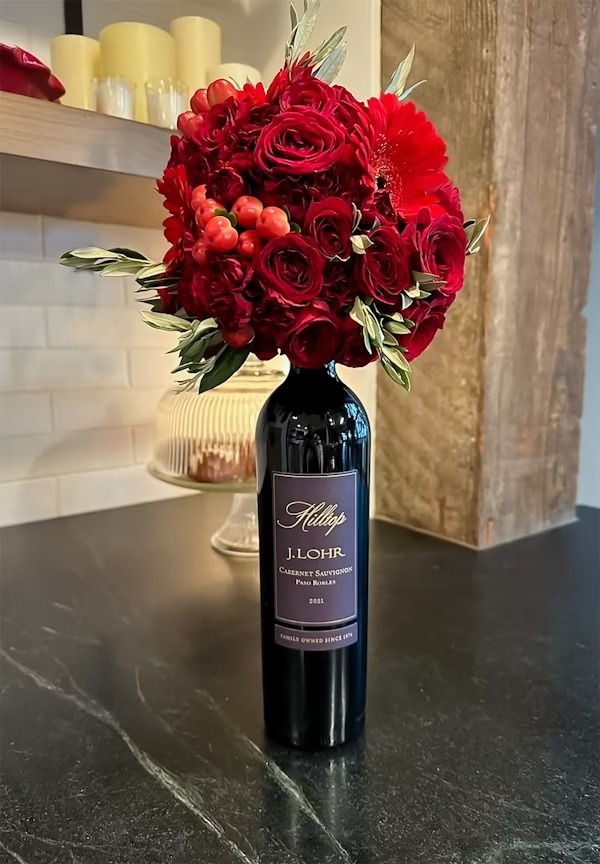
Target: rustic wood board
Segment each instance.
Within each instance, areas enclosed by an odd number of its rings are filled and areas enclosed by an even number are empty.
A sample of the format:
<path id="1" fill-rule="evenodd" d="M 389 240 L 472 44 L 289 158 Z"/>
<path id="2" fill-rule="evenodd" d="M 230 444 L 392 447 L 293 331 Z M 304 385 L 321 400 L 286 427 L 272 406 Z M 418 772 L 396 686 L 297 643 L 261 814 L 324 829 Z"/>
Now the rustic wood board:
<path id="1" fill-rule="evenodd" d="M 587 288 L 593 214 L 598 68 L 598 8 L 594 0 L 456 0 L 440 3 L 435 0 L 382 0 L 382 76 L 385 80 L 413 41 L 418 45 L 413 80 L 429 79 L 415 94 L 416 101 L 429 112 L 448 142 L 451 175 L 461 188 L 467 216 L 492 214 L 492 227 L 481 255 L 469 261 L 465 291 L 450 312 L 446 328 L 428 353 L 414 363 L 414 392 L 402 394 L 379 372 L 377 401 L 376 512 L 384 517 L 476 547 L 492 545 L 566 521 L 574 514 L 584 358 L 584 321 L 581 314 Z"/>

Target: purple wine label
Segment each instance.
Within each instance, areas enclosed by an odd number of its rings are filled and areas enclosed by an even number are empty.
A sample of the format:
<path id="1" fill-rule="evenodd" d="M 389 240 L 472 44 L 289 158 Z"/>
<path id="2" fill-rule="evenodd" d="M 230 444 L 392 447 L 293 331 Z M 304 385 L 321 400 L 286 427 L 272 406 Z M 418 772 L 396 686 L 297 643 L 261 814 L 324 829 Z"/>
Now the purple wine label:
<path id="1" fill-rule="evenodd" d="M 357 471 L 315 475 L 273 473 L 275 596 L 275 617 L 280 623 L 305 626 L 330 626 L 348 622 L 357 617 L 356 528 L 356 501 Z"/>
<path id="2" fill-rule="evenodd" d="M 332 629 L 318 630 L 302 629 L 275 624 L 275 643 L 281 646 L 298 650 L 323 651 L 344 647 L 354 644 L 358 639 L 358 622 L 354 621 L 353 623 Z"/>

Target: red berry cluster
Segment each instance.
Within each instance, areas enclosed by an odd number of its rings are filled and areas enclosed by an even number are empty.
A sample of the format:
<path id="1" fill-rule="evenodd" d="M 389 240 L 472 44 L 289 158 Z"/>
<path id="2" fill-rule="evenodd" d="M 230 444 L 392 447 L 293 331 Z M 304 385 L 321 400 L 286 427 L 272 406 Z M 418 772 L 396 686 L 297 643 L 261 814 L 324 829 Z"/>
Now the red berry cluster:
<path id="1" fill-rule="evenodd" d="M 236 251 L 241 257 L 255 261 L 263 241 L 287 235 L 291 229 L 288 215 L 283 209 L 273 206 L 264 207 L 259 199 L 250 195 L 243 195 L 236 200 L 228 213 L 223 204 L 214 199 L 206 197 L 206 184 L 201 184 L 192 190 L 191 204 L 195 212 L 196 222 L 202 232 L 192 248 L 192 256 L 197 263 L 202 265 L 206 263 L 208 249 L 221 254 Z"/>

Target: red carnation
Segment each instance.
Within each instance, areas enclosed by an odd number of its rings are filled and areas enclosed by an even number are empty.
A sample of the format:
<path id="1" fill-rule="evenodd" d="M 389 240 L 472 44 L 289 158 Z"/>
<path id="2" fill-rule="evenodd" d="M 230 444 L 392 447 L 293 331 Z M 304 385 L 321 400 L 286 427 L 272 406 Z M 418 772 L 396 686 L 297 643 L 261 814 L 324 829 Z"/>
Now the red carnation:
<path id="1" fill-rule="evenodd" d="M 411 287 L 412 280 L 406 243 L 402 239 L 396 228 L 384 225 L 370 233 L 369 237 L 373 244 L 365 253 L 358 258 L 357 277 L 363 293 L 387 305 L 395 306 L 401 292 Z"/>
<path id="2" fill-rule="evenodd" d="M 305 232 L 312 237 L 319 251 L 329 259 L 338 256 L 346 258 L 350 256 L 351 250 L 350 238 L 352 233 L 354 215 L 351 205 L 343 199 L 338 197 L 328 197 L 314 203 L 308 208 L 305 221 Z"/>
<path id="3" fill-rule="evenodd" d="M 303 368 L 317 369 L 334 359 L 339 341 L 339 319 L 332 314 L 325 303 L 318 301 L 311 306 L 299 311 L 291 328 L 285 348 L 287 354 L 292 364 Z"/>
<path id="4" fill-rule="evenodd" d="M 268 242 L 261 251 L 257 267 L 257 274 L 268 297 L 285 305 L 301 305 L 318 297 L 323 284 L 324 259 L 314 245 L 299 234 L 292 233 Z"/>
<path id="5" fill-rule="evenodd" d="M 226 208 L 230 208 L 236 200 L 247 192 L 246 186 L 240 173 L 235 169 L 229 165 L 225 165 L 208 175 L 206 186 L 206 196 L 216 200 L 223 204 Z"/>
<path id="6" fill-rule="evenodd" d="M 249 323 L 252 314 L 253 304 L 244 294 L 244 289 L 252 275 L 252 270 L 247 270 L 238 257 L 210 254 L 206 266 L 202 270 L 202 296 L 210 315 L 216 319 L 224 331 L 237 331 Z"/>
<path id="7" fill-rule="evenodd" d="M 336 361 L 344 365 L 351 367 L 362 367 L 378 359 L 378 354 L 374 349 L 372 354 L 368 352 L 364 340 L 362 327 L 347 315 L 341 319 L 340 343 L 336 357 Z"/>
<path id="8" fill-rule="evenodd" d="M 405 219 L 414 216 L 421 208 L 437 202 L 435 192 L 447 179 L 443 171 L 447 161 L 445 144 L 423 112 L 417 111 L 413 102 L 400 102 L 394 94 L 382 94 L 379 99 L 373 98 L 369 100 L 368 105 L 375 129 L 375 141 L 372 163 L 379 186 L 387 190 L 397 213 Z"/>
<path id="9" fill-rule="evenodd" d="M 355 263 L 352 257 L 347 261 L 336 259 L 327 262 L 324 269 L 322 297 L 335 313 L 351 307 L 357 294 L 357 285 L 353 276 Z"/>
<path id="10" fill-rule="evenodd" d="M 228 128 L 225 140 L 226 151 L 231 165 L 240 171 L 248 171 L 254 167 L 254 153 L 258 139 L 262 131 L 276 114 L 277 109 L 269 103 L 256 103 L 251 99 L 242 99 L 239 104 L 239 109 L 235 122 Z"/>
<path id="11" fill-rule="evenodd" d="M 342 127 L 329 117 L 314 109 L 304 108 L 284 112 L 275 117 L 261 132 L 256 146 L 255 159 L 258 167 L 267 173 L 288 177 L 298 177 L 315 172 L 326 170 L 339 160 L 345 144 L 345 136 Z"/>
<path id="12" fill-rule="evenodd" d="M 335 84 L 332 89 L 335 95 L 335 101 L 332 108 L 333 116 L 342 127 L 346 130 L 347 138 L 346 148 L 343 157 L 343 162 L 358 163 L 367 179 L 372 185 L 370 162 L 371 164 L 374 139 L 374 131 L 371 118 L 364 105 L 360 102 L 345 88 Z"/>

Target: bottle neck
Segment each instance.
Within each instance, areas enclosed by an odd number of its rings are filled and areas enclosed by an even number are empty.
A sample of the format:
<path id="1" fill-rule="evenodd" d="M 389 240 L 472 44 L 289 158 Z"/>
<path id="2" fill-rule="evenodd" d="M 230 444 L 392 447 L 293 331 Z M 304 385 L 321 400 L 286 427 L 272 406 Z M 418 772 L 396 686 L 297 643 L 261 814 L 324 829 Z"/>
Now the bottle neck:
<path id="1" fill-rule="evenodd" d="M 296 380 L 301 380 L 307 383 L 313 382 L 317 385 L 320 381 L 329 380 L 338 380 L 335 364 L 333 361 L 317 369 L 308 369 L 296 366 L 292 364 L 290 367 L 289 378 Z"/>

